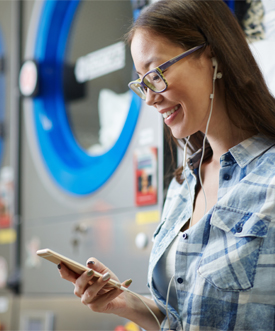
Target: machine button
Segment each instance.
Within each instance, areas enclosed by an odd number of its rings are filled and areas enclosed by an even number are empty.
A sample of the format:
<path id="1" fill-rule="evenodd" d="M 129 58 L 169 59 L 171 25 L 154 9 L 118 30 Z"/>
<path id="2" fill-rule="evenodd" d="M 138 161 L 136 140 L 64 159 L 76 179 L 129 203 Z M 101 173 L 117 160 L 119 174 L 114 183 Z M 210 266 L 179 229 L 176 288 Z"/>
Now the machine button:
<path id="1" fill-rule="evenodd" d="M 142 249 L 146 248 L 148 244 L 148 236 L 144 233 L 142 232 L 138 234 L 137 235 L 135 239 L 135 245 L 136 243 L 137 248 Z"/>

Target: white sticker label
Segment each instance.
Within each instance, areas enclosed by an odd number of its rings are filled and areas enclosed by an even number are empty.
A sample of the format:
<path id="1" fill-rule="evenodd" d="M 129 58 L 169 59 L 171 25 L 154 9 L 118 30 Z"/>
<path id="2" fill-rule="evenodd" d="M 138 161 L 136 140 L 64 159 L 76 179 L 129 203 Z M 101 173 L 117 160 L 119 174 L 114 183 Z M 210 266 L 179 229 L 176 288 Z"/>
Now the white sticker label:
<path id="1" fill-rule="evenodd" d="M 117 43 L 88 54 L 85 56 L 79 58 L 76 62 L 75 70 L 75 74 L 76 80 L 80 83 L 94 79 L 115 71 L 116 71 L 125 67 L 125 45 L 122 41 Z"/>

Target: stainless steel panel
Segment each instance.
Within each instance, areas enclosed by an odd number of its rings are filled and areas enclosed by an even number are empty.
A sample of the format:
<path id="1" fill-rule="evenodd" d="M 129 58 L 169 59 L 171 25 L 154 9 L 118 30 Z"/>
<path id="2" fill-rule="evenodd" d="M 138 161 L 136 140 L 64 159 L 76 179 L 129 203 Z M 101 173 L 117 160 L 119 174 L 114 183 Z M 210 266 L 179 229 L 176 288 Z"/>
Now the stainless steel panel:
<path id="1" fill-rule="evenodd" d="M 127 321 L 114 315 L 94 313 L 82 304 L 78 298 L 73 298 L 69 296 L 45 296 L 41 297 L 33 296 L 25 296 L 20 299 L 20 318 L 31 312 L 38 312 L 42 313 L 46 311 L 52 312 L 54 316 L 54 330 L 67 331 L 71 330 L 73 331 L 77 330 L 79 331 L 90 330 L 88 331 L 99 330 L 109 331 L 114 330 L 117 325 L 126 325 Z"/>
<path id="2" fill-rule="evenodd" d="M 38 239 L 40 248 L 50 248 L 76 261 L 85 265 L 88 258 L 95 257 L 116 273 L 120 280 L 122 281 L 132 278 L 133 282 L 131 286 L 132 290 L 139 293 L 147 293 L 147 275 L 148 259 L 151 248 L 151 237 L 157 223 L 136 224 L 136 213 L 132 211 L 125 211 L 114 214 L 104 214 L 96 216 L 84 215 L 77 220 L 70 218 L 56 219 L 46 225 L 44 221 L 37 220 L 37 224 L 30 227 L 26 226 L 24 236 L 25 240 L 24 261 L 23 293 L 73 293 L 71 284 L 61 279 L 60 278 L 56 266 L 48 261 L 34 255 L 32 248 L 34 244 L 34 239 Z M 137 248 L 136 239 L 139 234 L 143 234 L 147 240 L 147 245 L 143 248 Z"/>

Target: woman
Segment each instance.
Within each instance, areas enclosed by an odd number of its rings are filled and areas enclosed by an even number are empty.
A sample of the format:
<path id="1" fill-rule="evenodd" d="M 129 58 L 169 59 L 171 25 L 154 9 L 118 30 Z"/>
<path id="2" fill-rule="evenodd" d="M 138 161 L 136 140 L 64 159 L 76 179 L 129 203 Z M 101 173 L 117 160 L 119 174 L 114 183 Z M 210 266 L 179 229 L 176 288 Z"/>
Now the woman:
<path id="1" fill-rule="evenodd" d="M 184 166 L 177 170 L 168 192 L 161 222 L 154 235 L 154 242 L 149 265 L 148 282 L 154 301 L 143 298 L 154 313 L 155 318 L 140 300 L 129 293 L 117 289 L 107 290 L 106 283 L 110 277 L 117 279 L 107 268 L 94 258 L 89 259 L 88 266 L 104 274 L 103 278 L 94 281 L 92 271 L 78 277 L 63 265 L 59 266 L 61 276 L 75 284 L 75 294 L 94 311 L 116 314 L 128 318 L 147 330 L 158 330 L 157 318 L 163 330 L 275 330 L 275 210 L 274 206 L 275 158 L 275 100 L 269 93 L 259 69 L 250 51 L 243 33 L 237 22 L 223 1 L 164 0 L 154 3 L 141 14 L 127 36 L 136 70 L 140 78 L 129 84 L 130 88 L 161 114 L 175 141 L 184 139 L 186 148 L 195 153 L 187 162 L 184 156 Z M 122 284 L 127 288 L 131 281 L 127 281 Z"/>

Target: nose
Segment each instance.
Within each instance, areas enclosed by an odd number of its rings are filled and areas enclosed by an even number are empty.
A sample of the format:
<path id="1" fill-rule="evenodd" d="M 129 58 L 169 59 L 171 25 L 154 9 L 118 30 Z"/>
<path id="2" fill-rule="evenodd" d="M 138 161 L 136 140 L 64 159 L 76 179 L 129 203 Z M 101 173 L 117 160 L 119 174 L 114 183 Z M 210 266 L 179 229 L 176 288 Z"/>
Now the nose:
<path id="1" fill-rule="evenodd" d="M 146 96 L 146 101 L 147 105 L 152 106 L 159 102 L 160 101 L 162 97 L 160 93 L 158 93 L 154 92 L 149 89 L 147 89 Z"/>

